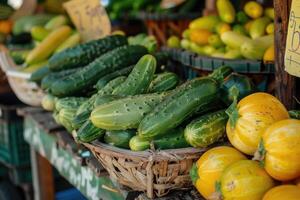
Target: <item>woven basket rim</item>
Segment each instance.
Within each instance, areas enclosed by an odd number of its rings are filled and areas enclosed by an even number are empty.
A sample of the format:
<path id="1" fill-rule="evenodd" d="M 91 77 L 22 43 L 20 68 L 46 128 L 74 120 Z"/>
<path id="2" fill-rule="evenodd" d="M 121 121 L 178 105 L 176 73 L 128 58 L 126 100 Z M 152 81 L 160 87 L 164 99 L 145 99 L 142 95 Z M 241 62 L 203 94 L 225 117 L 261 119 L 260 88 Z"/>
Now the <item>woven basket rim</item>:
<path id="1" fill-rule="evenodd" d="M 116 147 L 97 141 L 95 141 L 91 143 L 83 143 L 86 147 L 95 151 L 99 153 L 114 156 L 128 158 L 132 158 L 136 159 L 138 158 L 141 160 L 148 161 L 151 159 L 152 161 L 173 160 L 179 160 L 186 159 L 186 157 L 194 156 L 195 155 L 206 151 L 210 148 L 194 148 L 192 147 L 176 149 L 158 150 L 133 151 Z"/>

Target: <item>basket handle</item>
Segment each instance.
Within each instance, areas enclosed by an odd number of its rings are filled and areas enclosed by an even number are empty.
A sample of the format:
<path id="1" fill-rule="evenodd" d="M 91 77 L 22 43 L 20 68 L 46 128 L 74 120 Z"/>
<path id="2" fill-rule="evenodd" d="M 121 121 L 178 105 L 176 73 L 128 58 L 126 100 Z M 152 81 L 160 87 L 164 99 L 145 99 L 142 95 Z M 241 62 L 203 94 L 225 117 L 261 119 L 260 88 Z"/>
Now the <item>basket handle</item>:
<path id="1" fill-rule="evenodd" d="M 17 66 L 12 59 L 9 54 L 7 48 L 2 45 L 0 45 L 0 65 L 2 70 L 6 73 L 9 70 L 18 68 L 17 67 Z"/>

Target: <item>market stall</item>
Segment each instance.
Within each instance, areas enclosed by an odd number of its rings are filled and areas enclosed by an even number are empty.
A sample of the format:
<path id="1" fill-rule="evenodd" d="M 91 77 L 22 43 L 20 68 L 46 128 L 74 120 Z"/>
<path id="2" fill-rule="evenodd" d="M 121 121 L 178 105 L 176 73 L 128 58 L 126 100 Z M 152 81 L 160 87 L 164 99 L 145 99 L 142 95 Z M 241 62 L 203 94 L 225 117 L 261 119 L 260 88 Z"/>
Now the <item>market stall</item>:
<path id="1" fill-rule="evenodd" d="M 30 148 L 33 195 L 35 199 L 58 199 L 56 176 L 61 176 L 84 196 L 76 195 L 71 199 L 155 199 L 160 200 L 203 199 L 224 200 L 229 199 L 274 200 L 279 191 L 279 199 L 297 200 L 300 196 L 300 160 L 299 79 L 297 27 L 298 2 L 292 1 L 253 1 L 207 0 L 205 4 L 193 0 L 179 1 L 111 1 L 106 5 L 94 0 L 72 0 L 64 3 L 59 14 L 44 14 L 48 4 L 37 6 L 42 13 L 24 17 L 15 21 L 12 30 L 0 52 L 0 64 L 14 93 L 25 105 L 17 109 L 19 117 L 24 119 L 23 135 Z M 132 35 L 132 30 L 116 30 L 113 24 L 127 23 L 129 19 L 140 20 L 137 30 L 148 32 Z"/>

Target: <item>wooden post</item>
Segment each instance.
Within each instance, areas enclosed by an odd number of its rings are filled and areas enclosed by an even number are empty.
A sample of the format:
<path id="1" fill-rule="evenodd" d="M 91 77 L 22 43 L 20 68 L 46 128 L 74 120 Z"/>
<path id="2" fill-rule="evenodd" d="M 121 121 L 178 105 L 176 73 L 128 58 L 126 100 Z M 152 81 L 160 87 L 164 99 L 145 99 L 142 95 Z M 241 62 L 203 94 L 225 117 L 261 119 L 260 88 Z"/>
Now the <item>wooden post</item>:
<path id="1" fill-rule="evenodd" d="M 206 0 L 205 6 L 205 10 L 203 11 L 203 15 L 208 16 L 206 15 L 210 15 L 217 14 L 216 5 L 216 0 Z"/>
<path id="2" fill-rule="evenodd" d="M 282 101 L 285 106 L 289 109 L 295 108 L 296 103 L 295 98 L 299 99 L 299 94 L 296 93 L 297 89 L 296 88 L 296 78 L 292 76 L 285 72 L 284 68 L 284 59 L 286 43 L 286 39 L 288 30 L 289 14 L 290 9 L 292 0 L 274 0 L 275 14 L 275 60 L 275 64 L 276 72 L 275 76 L 276 82 L 276 96 Z"/>

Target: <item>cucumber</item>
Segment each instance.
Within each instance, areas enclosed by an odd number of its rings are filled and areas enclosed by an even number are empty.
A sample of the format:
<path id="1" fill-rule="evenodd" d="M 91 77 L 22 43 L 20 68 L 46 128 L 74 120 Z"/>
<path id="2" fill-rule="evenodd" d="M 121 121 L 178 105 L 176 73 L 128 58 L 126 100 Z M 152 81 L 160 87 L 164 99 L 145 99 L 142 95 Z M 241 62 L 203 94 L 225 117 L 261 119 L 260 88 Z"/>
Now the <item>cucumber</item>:
<path id="1" fill-rule="evenodd" d="M 197 78 L 190 81 L 182 85 L 175 89 L 175 91 L 162 102 L 155 107 L 152 111 L 145 116 L 139 125 L 138 130 L 138 136 L 145 138 L 152 138 L 159 135 L 163 135 L 172 129 L 176 127 L 197 111 L 199 107 L 211 102 L 218 98 L 219 85 L 217 81 L 213 79 L 208 77 L 202 78 Z"/>
<path id="2" fill-rule="evenodd" d="M 84 102 L 77 110 L 76 115 L 73 120 L 73 126 L 76 130 L 77 129 L 81 126 L 89 119 L 91 112 L 95 106 L 97 106 L 119 99 L 120 97 L 113 95 L 100 95 L 102 96 L 91 97 L 93 98 L 90 102 L 90 99 Z M 84 109 L 83 110 L 83 105 L 86 108 Z"/>
<path id="3" fill-rule="evenodd" d="M 71 69 L 58 72 L 52 72 L 47 75 L 42 79 L 41 84 L 41 88 L 45 90 L 50 88 L 53 83 L 57 80 L 66 76 L 68 76 L 77 71 L 79 69 L 75 68 L 77 69 Z"/>
<path id="4" fill-rule="evenodd" d="M 81 104 L 87 100 L 87 98 L 79 97 L 64 97 L 66 98 L 57 99 L 55 103 L 55 107 L 56 111 L 60 111 L 62 109 L 77 109 Z"/>
<path id="5" fill-rule="evenodd" d="M 72 132 L 74 130 L 72 125 L 72 121 L 76 113 L 76 107 L 75 109 L 73 108 L 64 108 L 59 111 L 59 121 L 61 124 L 62 125 L 66 128 L 68 132 Z"/>
<path id="6" fill-rule="evenodd" d="M 112 94 L 125 95 L 123 96 L 131 95 L 142 94 L 146 92 L 154 76 L 154 74 L 156 70 L 156 61 L 155 57 L 149 54 L 143 56 L 134 67 L 132 71 L 129 75 L 127 79 L 118 87 L 114 90 Z"/>
<path id="7" fill-rule="evenodd" d="M 98 90 L 102 89 L 108 82 L 120 76 L 126 76 L 132 71 L 133 67 L 134 66 L 131 66 L 127 67 L 123 69 L 121 69 L 111 73 L 104 76 L 99 79 L 94 87 Z"/>
<path id="8" fill-rule="evenodd" d="M 44 109 L 48 111 L 53 111 L 55 108 L 55 97 L 50 94 L 46 94 L 43 98 L 41 103 L 43 108 Z"/>
<path id="9" fill-rule="evenodd" d="M 132 137 L 135 136 L 136 132 L 136 130 L 124 130 L 120 131 L 107 131 L 104 136 L 104 142 L 113 146 L 126 149 L 129 149 L 129 142 Z"/>
<path id="10" fill-rule="evenodd" d="M 174 149 L 190 147 L 189 146 L 184 137 L 183 130 L 182 128 L 178 128 L 176 129 L 170 130 L 167 134 L 158 139 L 148 140 L 139 136 L 135 136 L 131 139 L 129 144 L 132 151 L 143 151 L 151 148 L 151 142 L 155 149 L 161 149 L 159 150 L 168 149 Z"/>
<path id="11" fill-rule="evenodd" d="M 238 98 L 236 99 L 239 100 L 252 93 L 255 92 L 255 88 L 253 83 L 252 82 L 247 76 L 238 74 L 236 73 L 232 73 L 232 74 L 225 78 L 224 82 L 221 85 L 221 98 L 223 102 L 227 105 L 229 105 L 233 102 L 234 98 Z M 234 87 L 236 89 L 238 93 L 234 94 L 234 90 L 233 92 Z"/>
<path id="12" fill-rule="evenodd" d="M 30 78 L 29 80 L 34 82 L 39 83 L 43 80 L 42 79 L 50 73 L 50 69 L 49 71 L 48 65 L 46 65 L 42 67 L 37 70 L 33 73 L 32 73 Z"/>
<path id="13" fill-rule="evenodd" d="M 47 59 L 62 42 L 67 38 L 68 38 L 72 31 L 70 27 L 68 26 L 62 26 L 54 30 L 38 45 L 29 53 L 25 60 L 25 63 L 29 65 L 34 64 Z"/>
<path id="14" fill-rule="evenodd" d="M 194 120 L 186 126 L 185 130 L 184 131 L 184 136 L 187 142 L 192 146 L 198 148 L 203 148 L 208 146 L 216 142 L 222 138 L 225 134 L 226 128 L 226 124 L 228 120 L 228 116 L 225 111 L 226 110 L 223 110 L 219 111 L 202 116 Z"/>
<path id="15" fill-rule="evenodd" d="M 52 116 L 57 124 L 61 125 L 61 123 L 59 119 L 59 112 L 55 111 L 54 111 L 52 115 Z"/>
<path id="16" fill-rule="evenodd" d="M 177 86 L 179 82 L 179 78 L 175 73 L 169 72 L 163 72 L 165 73 L 158 74 L 151 83 L 148 90 L 149 93 L 163 92 L 169 90 L 173 89 Z"/>
<path id="17" fill-rule="evenodd" d="M 106 99 L 106 96 L 109 96 L 115 88 L 121 84 L 127 78 L 122 76 L 121 76 L 109 82 L 104 88 L 94 95 L 88 100 L 79 106 L 78 111 L 77 109 L 76 115 L 73 122 L 76 128 L 79 128 L 89 117 L 91 112 L 94 108 L 95 106 L 100 105 L 102 101 Z"/>
<path id="18" fill-rule="evenodd" d="M 115 35 L 113 36 L 109 36 L 102 39 L 96 40 L 70 48 L 53 55 L 49 60 L 49 68 L 53 71 L 60 71 L 65 69 L 74 68 L 80 66 L 84 66 L 88 64 L 101 55 L 116 48 L 127 44 L 127 40 L 125 36 Z"/>
<path id="19" fill-rule="evenodd" d="M 290 113 L 289 114 L 291 118 L 296 119 L 300 119 L 300 110 L 292 110 L 288 112 Z"/>
<path id="20" fill-rule="evenodd" d="M 70 96 L 78 93 L 95 84 L 99 78 L 107 74 L 120 69 L 124 66 L 128 66 L 133 64 L 137 62 L 141 57 L 147 53 L 147 51 L 144 47 L 140 46 L 124 46 L 115 49 L 101 56 L 91 63 L 83 68 L 79 70 L 71 75 L 56 81 L 51 86 L 51 92 L 56 96 Z"/>
<path id="21" fill-rule="evenodd" d="M 105 134 L 105 130 L 101 129 L 98 128 L 93 125 L 90 120 L 87 120 L 80 128 L 77 132 L 77 140 L 81 142 L 86 142 L 84 143 L 90 142 L 102 137 Z"/>
<path id="22" fill-rule="evenodd" d="M 90 119 L 95 126 L 101 128 L 108 130 L 125 130 L 130 129 L 137 128 L 140 122 L 146 114 L 150 112 L 155 106 L 165 98 L 166 94 L 148 94 L 146 95 L 140 95 L 129 97 L 124 98 L 107 103 L 103 105 L 98 106 L 92 111 Z"/>

